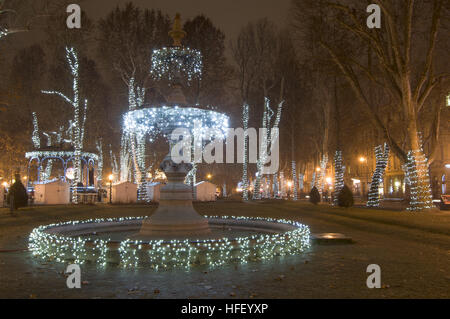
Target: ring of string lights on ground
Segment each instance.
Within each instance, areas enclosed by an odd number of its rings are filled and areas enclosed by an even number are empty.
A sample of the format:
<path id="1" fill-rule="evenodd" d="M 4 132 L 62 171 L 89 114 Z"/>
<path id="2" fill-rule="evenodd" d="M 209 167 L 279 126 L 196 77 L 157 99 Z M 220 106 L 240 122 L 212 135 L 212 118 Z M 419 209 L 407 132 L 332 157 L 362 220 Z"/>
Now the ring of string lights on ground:
<path id="1" fill-rule="evenodd" d="M 197 265 L 205 265 L 211 267 L 215 267 L 232 262 L 244 264 L 250 261 L 268 260 L 278 256 L 284 256 L 298 254 L 310 247 L 310 234 L 309 227 L 294 221 L 279 219 L 252 217 L 225 217 L 209 216 L 208 218 L 232 219 L 239 221 L 263 221 L 294 226 L 294 230 L 272 234 L 254 234 L 249 236 L 233 238 L 205 239 L 163 240 L 159 239 L 146 241 L 127 239 L 119 242 L 110 240 L 67 236 L 49 233 L 45 231 L 56 227 L 69 226 L 92 223 L 138 221 L 147 217 L 131 217 L 96 219 L 81 221 L 73 221 L 41 226 L 34 229 L 29 236 L 29 248 L 33 255 L 48 260 L 53 260 L 59 262 L 72 261 L 77 264 L 82 264 L 91 261 L 102 267 L 106 266 L 114 253 L 119 260 L 119 266 L 126 268 L 139 267 L 149 267 L 156 270 L 160 269 L 183 268 L 187 269 Z"/>

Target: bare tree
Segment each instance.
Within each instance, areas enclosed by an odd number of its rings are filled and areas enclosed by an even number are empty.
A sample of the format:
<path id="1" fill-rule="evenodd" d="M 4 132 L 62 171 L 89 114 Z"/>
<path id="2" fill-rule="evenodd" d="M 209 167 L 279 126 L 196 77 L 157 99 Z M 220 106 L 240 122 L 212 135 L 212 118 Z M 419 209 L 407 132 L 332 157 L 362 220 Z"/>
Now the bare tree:
<path id="1" fill-rule="evenodd" d="M 419 114 L 431 105 L 427 102 L 433 91 L 449 76 L 448 69 L 444 64 L 438 66 L 437 47 L 438 39 L 445 35 L 440 34 L 442 16 L 449 13 L 444 0 L 416 1 L 375 0 L 383 12 L 383 27 L 370 29 L 366 26 L 365 5 L 359 1 L 350 0 L 330 1 L 296 1 L 295 2 L 297 27 L 307 20 L 317 33 L 316 40 L 340 70 L 352 88 L 361 108 L 368 116 L 373 125 L 381 130 L 392 151 L 409 166 L 416 176 L 411 187 L 416 189 L 415 208 L 419 209 L 431 207 L 428 176 L 427 165 L 419 135 Z M 401 114 L 401 123 L 405 130 L 406 140 L 404 144 L 387 122 L 384 113 L 386 106 Z M 384 92 L 384 106 L 375 104 L 370 93 L 375 90 Z M 336 34 L 344 38 L 353 37 L 353 42 L 340 41 Z M 360 55 L 368 48 L 368 58 Z M 437 123 L 428 123 L 432 125 L 440 125 Z M 441 112 L 438 107 L 435 112 Z M 445 72 L 437 72 L 438 69 Z"/>

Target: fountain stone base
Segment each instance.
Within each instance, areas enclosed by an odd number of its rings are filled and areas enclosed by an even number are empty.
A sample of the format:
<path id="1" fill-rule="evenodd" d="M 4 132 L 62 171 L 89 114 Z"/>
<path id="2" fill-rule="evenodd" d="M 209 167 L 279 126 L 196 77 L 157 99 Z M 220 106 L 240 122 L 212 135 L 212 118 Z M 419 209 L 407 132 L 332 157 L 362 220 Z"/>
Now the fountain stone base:
<path id="1" fill-rule="evenodd" d="M 143 221 L 138 237 L 152 236 L 164 234 L 167 235 L 185 235 L 192 236 L 210 233 L 210 228 L 207 219 L 196 212 L 192 204 L 192 188 L 188 185 L 184 184 L 185 177 L 192 167 L 191 163 L 175 163 L 169 153 L 159 167 L 164 171 L 168 181 L 166 185 L 161 188 L 159 206 L 153 215 Z"/>

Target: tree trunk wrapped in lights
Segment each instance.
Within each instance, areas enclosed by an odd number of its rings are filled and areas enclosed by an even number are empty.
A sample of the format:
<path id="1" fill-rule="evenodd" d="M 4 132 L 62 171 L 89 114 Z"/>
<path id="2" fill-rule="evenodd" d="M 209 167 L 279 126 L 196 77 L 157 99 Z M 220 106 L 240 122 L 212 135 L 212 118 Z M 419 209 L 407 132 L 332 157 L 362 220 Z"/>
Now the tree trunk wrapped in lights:
<path id="1" fill-rule="evenodd" d="M 271 110 L 269 104 L 269 100 L 265 97 L 264 110 L 262 124 L 262 128 L 264 133 L 262 139 L 260 146 L 260 151 L 257 162 L 257 173 L 255 177 L 255 188 L 253 194 L 253 199 L 256 200 L 261 199 L 261 192 L 260 192 L 262 173 L 262 167 L 266 161 L 266 155 L 268 145 L 267 128 L 268 116 L 269 118 L 268 110 Z"/>
<path id="2" fill-rule="evenodd" d="M 281 118 L 282 109 L 283 107 L 284 101 L 282 101 L 278 104 L 276 116 L 272 129 L 270 126 L 271 124 L 271 120 L 273 113 L 274 113 L 270 107 L 270 100 L 267 98 L 265 98 L 263 119 L 262 128 L 264 132 L 260 146 L 260 152 L 257 163 L 257 168 L 258 174 L 255 179 L 255 189 L 260 189 L 260 183 L 263 173 L 263 169 L 265 164 L 266 164 L 268 152 L 271 152 L 272 146 L 271 139 L 273 138 L 274 140 L 278 139 L 278 129 Z M 261 199 L 261 195 L 260 192 L 253 192 L 253 199 Z M 271 135 L 273 131 L 275 134 Z"/>
<path id="3" fill-rule="evenodd" d="M 324 190 L 326 170 L 328 162 L 328 155 L 326 154 L 324 154 L 321 161 L 320 162 L 320 171 L 319 176 L 317 182 L 317 187 L 320 194 L 322 195 Z"/>
<path id="4" fill-rule="evenodd" d="M 421 148 L 420 150 L 408 152 L 408 160 L 406 164 L 407 179 L 409 180 L 410 190 L 410 201 L 409 206 L 407 209 L 411 211 L 415 211 L 433 208 L 431 188 L 430 187 L 430 182 L 428 170 L 428 161 Z"/>
<path id="5" fill-rule="evenodd" d="M 40 142 L 39 129 L 37 116 L 36 112 L 32 112 L 33 120 L 33 126 L 32 139 L 33 145 L 35 149 L 39 149 L 40 147 Z"/>
<path id="6" fill-rule="evenodd" d="M 375 147 L 376 164 L 376 168 L 373 174 L 369 192 L 367 206 L 370 207 L 378 207 L 380 203 L 379 188 L 383 183 L 384 176 L 386 168 L 388 163 L 389 155 L 389 146 L 385 143 L 383 149 L 383 145 L 379 145 Z"/>
<path id="7" fill-rule="evenodd" d="M 66 47 L 66 58 L 69 65 L 72 77 L 72 82 L 73 96 L 71 99 L 62 93 L 57 91 L 41 91 L 45 94 L 51 94 L 59 96 L 74 108 L 74 117 L 72 123 L 69 128 L 73 130 L 72 139 L 72 144 L 74 148 L 74 157 L 73 161 L 74 173 L 74 178 L 72 182 L 72 203 L 78 203 L 77 188 L 78 183 L 82 182 L 81 165 L 81 155 L 83 148 L 85 125 L 87 114 L 87 106 L 88 104 L 86 98 L 84 101 L 84 106 L 82 109 L 80 105 L 79 86 L 79 63 L 78 56 L 74 49 Z"/>
<path id="8" fill-rule="evenodd" d="M 284 173 L 282 170 L 280 173 L 280 185 L 279 183 L 280 191 L 280 197 L 283 198 L 286 196 L 285 181 L 284 177 Z"/>
<path id="9" fill-rule="evenodd" d="M 249 111 L 249 106 L 246 102 L 243 106 L 243 123 L 244 137 L 243 164 L 243 169 L 242 184 L 243 198 L 244 202 L 249 200 L 248 193 L 249 184 L 248 179 L 248 133 Z"/>
<path id="10" fill-rule="evenodd" d="M 134 171 L 134 181 L 138 186 L 138 201 L 147 201 L 146 187 L 145 164 L 145 135 L 139 135 L 132 133 L 128 133 L 128 144 L 130 148 Z M 132 111 L 137 109 L 143 106 L 145 99 L 145 89 L 135 85 L 135 77 L 133 75 L 128 82 L 128 96 L 129 110 Z"/>
<path id="11" fill-rule="evenodd" d="M 342 151 L 338 150 L 337 150 L 335 154 L 334 162 L 335 170 L 334 188 L 333 199 L 333 205 L 338 205 L 338 196 L 344 186 L 344 176 L 345 168 L 343 165 L 342 155 Z"/>
<path id="12" fill-rule="evenodd" d="M 298 195 L 297 180 L 296 167 L 296 163 L 293 159 L 292 163 L 292 167 L 293 185 L 293 200 L 296 201 L 298 200 Z"/>
<path id="13" fill-rule="evenodd" d="M 100 139 L 96 141 L 96 147 L 98 155 L 97 177 L 97 186 L 99 189 L 102 185 L 103 171 L 103 148 L 102 139 Z"/>
<path id="14" fill-rule="evenodd" d="M 131 166 L 130 161 L 130 156 L 128 139 L 127 134 L 128 133 L 124 132 L 121 139 L 121 146 L 119 159 L 120 165 L 120 174 L 119 178 L 120 182 L 130 181 L 130 170 Z"/>

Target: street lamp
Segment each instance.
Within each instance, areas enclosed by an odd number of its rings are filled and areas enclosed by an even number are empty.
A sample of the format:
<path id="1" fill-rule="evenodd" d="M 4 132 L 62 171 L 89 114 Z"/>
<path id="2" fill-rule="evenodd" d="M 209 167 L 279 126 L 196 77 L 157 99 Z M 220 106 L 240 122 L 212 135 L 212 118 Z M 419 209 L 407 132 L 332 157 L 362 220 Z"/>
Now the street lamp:
<path id="1" fill-rule="evenodd" d="M 209 181 L 212 177 L 212 175 L 211 174 L 207 174 L 207 178 Z"/>
<path id="2" fill-rule="evenodd" d="M 361 183 L 361 194 L 364 198 L 365 194 L 365 189 L 368 183 L 368 166 L 367 169 L 362 172 L 361 173 L 361 177 L 364 177 L 364 183 L 365 184 Z M 359 162 L 362 164 L 366 163 L 367 166 L 367 158 L 363 157 L 365 156 L 360 156 L 362 157 L 359 157 Z"/>
<path id="3" fill-rule="evenodd" d="M 112 174 L 111 173 L 108 177 L 108 178 L 110 182 L 110 189 L 109 196 L 110 194 L 109 199 L 109 203 L 112 204 L 112 182 L 114 178 L 114 175 Z"/>

